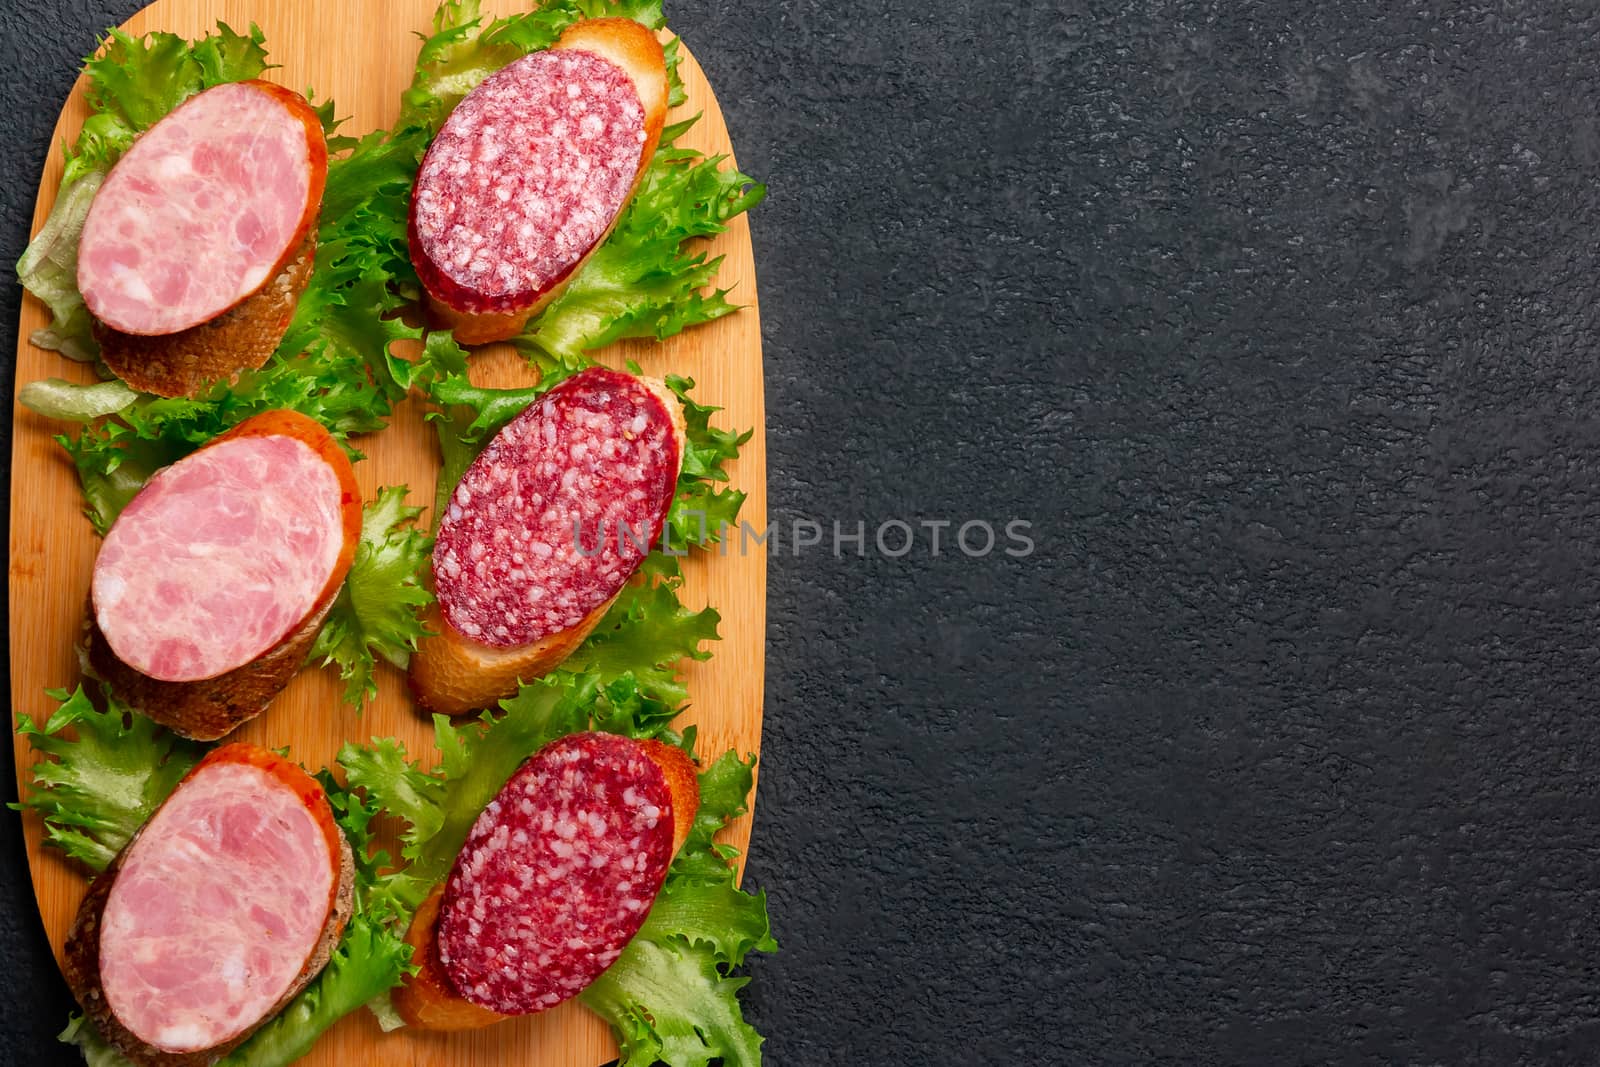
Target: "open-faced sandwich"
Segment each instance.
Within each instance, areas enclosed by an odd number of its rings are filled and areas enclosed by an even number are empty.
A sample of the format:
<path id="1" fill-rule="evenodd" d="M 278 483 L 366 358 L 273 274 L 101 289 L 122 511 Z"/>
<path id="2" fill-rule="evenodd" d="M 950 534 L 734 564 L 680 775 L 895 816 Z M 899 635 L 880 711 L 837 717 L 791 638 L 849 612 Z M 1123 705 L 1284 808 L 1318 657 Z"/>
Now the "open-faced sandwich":
<path id="1" fill-rule="evenodd" d="M 658 381 L 594 367 L 565 380 L 529 406 L 489 442 L 451 492 L 433 550 L 432 572 L 438 608 L 409 668 L 413 695 L 423 709 L 455 716 L 489 706 L 516 691 L 518 681 L 535 679 L 557 666 L 586 639 L 659 538 L 678 482 L 685 449 L 685 422 L 677 397 Z"/>
<path id="2" fill-rule="evenodd" d="M 152 477 L 124 509 L 102 543 L 94 568 L 87 648 L 87 670 L 107 682 L 123 702 L 188 738 L 215 740 L 261 712 L 301 667 L 353 562 L 362 527 L 362 505 L 350 461 L 336 441 L 317 422 L 290 410 L 253 416 Z"/>
<path id="3" fill-rule="evenodd" d="M 105 177 L 87 214 L 77 252 L 77 286 L 93 319 L 102 359 L 110 370 L 134 388 L 162 396 L 189 396 L 211 383 L 261 366 L 276 349 L 311 275 L 315 251 L 315 227 L 328 171 L 328 153 L 320 118 L 302 95 L 268 82 L 255 79 L 218 85 L 193 96 L 142 134 Z"/>
<path id="4" fill-rule="evenodd" d="M 193 768 L 90 887 L 68 937 L 65 974 L 72 991 L 99 1034 L 129 1060 L 144 1067 L 197 1067 L 209 1064 L 244 1041 L 322 971 L 351 914 L 354 869 L 352 855 L 321 786 L 301 768 L 273 752 L 245 743 L 216 748 Z"/>
<path id="5" fill-rule="evenodd" d="M 644 922 L 677 852 L 688 837 L 699 801 L 695 767 L 680 747 L 600 733 L 581 733 L 556 740 L 524 762 L 476 820 L 447 880 L 434 888 L 417 911 L 407 935 L 417 970 L 394 995 L 394 1006 L 408 1025 L 435 1030 L 470 1029 L 549 1009 L 582 992 L 618 958 Z"/>

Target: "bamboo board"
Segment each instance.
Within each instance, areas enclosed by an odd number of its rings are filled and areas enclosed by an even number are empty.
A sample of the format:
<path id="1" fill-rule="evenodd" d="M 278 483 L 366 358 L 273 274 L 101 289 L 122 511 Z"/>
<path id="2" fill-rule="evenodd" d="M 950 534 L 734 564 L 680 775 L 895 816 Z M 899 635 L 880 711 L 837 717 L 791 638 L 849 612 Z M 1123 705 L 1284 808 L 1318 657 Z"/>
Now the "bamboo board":
<path id="1" fill-rule="evenodd" d="M 220 20 L 242 31 L 253 21 L 263 29 L 273 68 L 266 78 L 337 101 L 338 114 L 350 116 L 341 133 L 357 134 L 392 123 L 414 65 L 418 33 L 429 27 L 435 0 L 159 0 L 124 24 L 132 34 L 164 29 L 188 37 L 204 35 Z M 42 721 L 54 708 L 44 689 L 74 686 L 81 678 L 73 646 L 83 619 L 97 538 L 82 514 L 75 473 L 52 436 L 63 428 L 14 404 L 10 542 L 11 692 L 15 711 Z M 749 494 L 741 516 L 760 528 L 765 524 L 764 404 L 754 268 L 747 220 L 741 215 L 708 247 L 711 255 L 726 255 L 719 280 L 746 309 L 662 343 L 624 342 L 600 354 L 613 367 L 634 359 L 647 374 L 681 373 L 697 379 L 696 400 L 722 407 L 718 425 L 755 430 L 731 468 L 732 484 Z M 764 553 L 686 559 L 684 601 L 691 607 L 714 604 L 722 614 L 721 637 L 709 662 L 684 664 L 692 705 L 679 724 L 698 724 L 702 755 L 758 751 L 762 710 L 766 571 Z M 607 1027 L 573 1001 L 552 1011 L 469 1034 L 383 1034 L 365 1010 L 343 1019 L 301 1063 L 325 1066 L 381 1062 L 429 1067 L 479 1067 L 512 1063 L 537 1067 L 594 1067 L 617 1055 Z M 303 671 L 267 712 L 231 737 L 276 747 L 288 744 L 293 757 L 314 769 L 331 763 L 343 740 L 398 735 L 414 755 L 432 757 L 431 726 L 410 707 L 401 674 L 381 664 L 380 696 L 361 718 L 341 703 L 334 671 Z M 355 468 L 364 495 L 381 485 L 408 484 L 412 504 L 430 504 L 437 462 L 432 430 L 423 426 L 423 406 L 413 398 L 400 406 L 387 430 L 358 440 L 368 458 Z M 87 884 L 84 872 L 41 844 L 41 823 L 30 815 L 24 819 L 27 848 L 40 914 L 59 964 L 65 935 Z M 702 119 L 680 143 L 713 154 L 732 154 L 720 109 L 688 49 L 681 70 L 689 98 L 667 121 L 703 112 Z M 28 334 L 49 321 L 45 307 L 30 295 L 24 299 L 18 341 L 17 384 L 49 376 L 92 381 L 90 369 L 27 343 Z M 60 144 L 73 140 L 87 113 L 81 78 L 63 108 L 42 176 L 32 228 L 36 234 L 53 205 L 63 166 Z M 527 385 L 534 377 L 507 347 L 475 356 L 472 376 L 480 385 Z M 749 842 L 751 814 L 729 826 L 722 838 L 744 852 Z M 19 738 L 15 752 L 20 780 L 26 782 L 37 755 Z M 486 16 L 526 9 L 514 0 L 486 0 Z"/>

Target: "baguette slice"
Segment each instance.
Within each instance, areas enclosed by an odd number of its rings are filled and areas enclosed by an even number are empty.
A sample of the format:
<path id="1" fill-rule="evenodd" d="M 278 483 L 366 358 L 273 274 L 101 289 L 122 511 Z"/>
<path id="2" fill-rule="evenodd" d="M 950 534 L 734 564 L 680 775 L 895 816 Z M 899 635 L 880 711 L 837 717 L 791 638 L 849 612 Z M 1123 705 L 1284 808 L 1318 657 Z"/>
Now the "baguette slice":
<path id="1" fill-rule="evenodd" d="M 260 713 L 302 667 L 312 644 L 352 564 L 360 536 L 362 503 L 352 467 L 340 444 L 313 420 L 292 410 L 265 412 L 244 421 L 204 446 L 189 458 L 228 442 L 250 437 L 287 438 L 305 445 L 335 474 L 340 494 L 340 548 L 332 570 L 304 617 L 277 643 L 252 660 L 210 677 L 186 680 L 166 680 L 149 675 L 120 658 L 99 619 L 105 605 L 95 602 L 86 621 L 84 673 L 107 682 L 120 701 L 180 734 L 196 740 L 215 740 Z"/>
<path id="2" fill-rule="evenodd" d="M 437 939 L 438 915 L 447 884 L 443 881 L 436 886 L 415 913 L 405 939 L 413 948 L 412 962 L 419 965 L 418 974 L 408 977 L 392 994 L 394 1007 L 408 1026 L 431 1031 L 453 1031 L 477 1029 L 514 1017 L 485 1008 L 462 997 L 451 983 L 440 960 Z M 695 766 L 682 749 L 656 741 L 637 742 L 662 772 L 671 795 L 674 817 L 672 853 L 675 858 L 689 836 L 700 803 Z"/>
<path id="3" fill-rule="evenodd" d="M 323 969 L 339 940 L 353 908 L 354 860 L 344 835 L 338 828 L 325 795 L 314 779 L 286 758 L 252 744 L 230 744 L 215 750 L 194 767 L 146 824 L 131 839 L 108 868 L 94 879 L 73 923 L 66 943 L 64 973 L 68 984 L 98 1033 L 139 1067 L 205 1067 L 243 1042 L 262 1024 L 273 1017 Z M 158 1047 L 135 1034 L 113 1010 L 103 982 L 102 959 L 105 911 L 121 874 L 148 831 L 181 791 L 225 764 L 255 768 L 292 793 L 305 807 L 324 842 L 333 867 L 330 893 L 320 933 L 288 988 L 244 1030 L 209 1048 L 180 1051 Z M 249 938 L 241 935 L 236 951 L 248 951 Z M 173 887 L 176 893 L 193 889 L 191 885 Z M 198 832 L 219 833 L 213 827 Z M 175 945 L 188 950 L 180 938 Z"/>
<path id="4" fill-rule="evenodd" d="M 613 216 L 587 247 L 544 287 L 490 296 L 459 280 L 427 253 L 418 215 L 418 197 L 414 197 L 410 225 L 411 256 L 425 288 L 430 315 L 439 325 L 450 328 L 459 344 L 474 345 L 509 339 L 522 331 L 531 317 L 551 303 L 609 234 L 635 194 L 658 145 L 668 106 L 668 83 L 663 49 L 654 34 L 632 19 L 617 17 L 583 19 L 567 29 L 549 51 L 576 50 L 597 56 L 621 70 L 632 85 L 643 111 L 644 141 L 632 182 Z M 429 168 L 426 159 L 417 182 L 420 190 Z"/>
<path id="5" fill-rule="evenodd" d="M 426 621 L 430 636 L 423 638 L 410 662 L 409 679 L 412 695 L 421 709 L 451 716 L 467 715 L 515 694 L 520 681 L 529 681 L 546 675 L 575 651 L 601 621 L 621 591 L 620 585 L 616 593 L 592 609 L 575 625 L 520 647 L 496 648 L 462 633 L 443 618 L 436 603 Z M 637 378 L 638 382 L 661 402 L 668 414 L 680 462 L 687 447 L 687 430 L 682 408 L 676 396 L 659 379 Z"/>

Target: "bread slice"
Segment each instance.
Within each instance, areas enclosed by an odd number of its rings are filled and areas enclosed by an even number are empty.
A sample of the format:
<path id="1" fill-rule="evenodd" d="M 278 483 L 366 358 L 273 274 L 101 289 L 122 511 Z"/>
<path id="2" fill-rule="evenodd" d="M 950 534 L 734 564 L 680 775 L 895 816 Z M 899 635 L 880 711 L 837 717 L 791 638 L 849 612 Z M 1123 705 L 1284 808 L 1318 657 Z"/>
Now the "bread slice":
<path id="1" fill-rule="evenodd" d="M 551 50 L 570 49 L 592 53 L 614 64 L 628 76 L 643 107 L 645 140 L 634 180 L 617 218 L 632 199 L 658 146 L 668 106 L 668 85 L 663 48 L 653 33 L 634 20 L 619 17 L 584 19 L 567 28 Z M 413 257 L 428 294 L 427 304 L 433 320 L 452 331 L 456 340 L 463 345 L 477 345 L 509 339 L 521 333 L 529 320 L 554 300 L 598 247 L 603 244 L 618 220 L 614 220 L 559 281 L 544 291 L 532 303 L 507 312 L 478 312 L 453 306 L 435 291 L 449 288 L 413 243 Z"/>
<path id="2" fill-rule="evenodd" d="M 549 673 L 577 649 L 601 621 L 616 600 L 614 596 L 585 615 L 575 626 L 519 648 L 503 649 L 483 644 L 459 632 L 443 618 L 436 604 L 429 609 L 425 624 L 431 635 L 421 641 L 410 662 L 409 683 L 414 700 L 423 711 L 454 716 L 470 714 L 516 694 L 519 682 L 530 681 Z M 687 447 L 687 430 L 682 408 L 676 395 L 660 380 L 641 377 L 638 381 L 662 402 L 669 414 L 681 457 Z"/>
<path id="3" fill-rule="evenodd" d="M 454 717 L 471 714 L 515 694 L 520 682 L 533 680 L 549 673 L 576 650 L 600 622 L 617 598 L 613 597 L 584 616 L 576 626 L 520 648 L 502 649 L 487 646 L 461 634 L 444 619 L 436 604 L 429 606 L 423 623 L 430 635 L 422 640 L 411 661 L 408 679 L 413 699 L 422 711 Z"/>
<path id="4" fill-rule="evenodd" d="M 214 382 L 233 382 L 243 371 L 263 366 L 282 340 L 313 271 L 316 242 L 314 233 L 308 233 L 292 258 L 266 285 L 236 307 L 205 323 L 168 335 L 138 335 L 121 332 L 95 319 L 91 326 L 106 366 L 132 388 L 165 397 L 194 396 Z"/>
<path id="5" fill-rule="evenodd" d="M 133 836 L 109 867 L 93 880 L 68 933 L 63 972 L 71 990 L 99 1035 L 141 1067 L 206 1067 L 245 1041 L 258 1027 L 281 1011 L 324 967 L 342 935 L 353 908 L 354 864 L 349 844 L 332 817 L 331 809 L 314 780 L 284 758 L 253 745 L 235 744 L 217 749 L 190 771 L 178 789 L 208 767 L 221 762 L 244 762 L 262 768 L 301 793 L 328 841 L 338 867 L 334 903 L 325 922 L 321 934 L 298 977 L 259 1022 L 222 1046 L 190 1053 L 175 1054 L 148 1045 L 128 1030 L 112 1011 L 102 989 L 100 973 L 101 918 L 123 862 L 143 834 L 143 827 Z"/>
<path id="6" fill-rule="evenodd" d="M 316 637 L 335 599 L 328 595 L 304 623 L 257 660 L 213 678 L 190 682 L 174 682 L 151 678 L 119 660 L 95 621 L 92 609 L 86 618 L 82 665 L 85 675 L 106 682 L 120 702 L 186 738 L 207 742 L 226 736 L 239 726 L 260 714 L 305 664 Z"/>
<path id="7" fill-rule="evenodd" d="M 120 660 L 98 626 L 92 605 L 86 623 L 82 657 L 85 675 L 106 681 L 121 702 L 187 738 L 205 741 L 218 739 L 262 712 L 302 666 L 352 564 L 360 536 L 363 505 L 352 467 L 340 444 L 316 422 L 291 410 L 280 410 L 255 415 L 209 442 L 204 448 L 231 439 L 251 436 L 288 437 L 306 444 L 336 472 L 341 490 L 342 546 L 332 573 L 302 623 L 256 660 L 214 677 L 195 681 L 169 681 L 152 678 Z"/>
<path id="8" fill-rule="evenodd" d="M 441 880 L 416 911 L 405 939 L 413 948 L 412 963 L 419 966 L 418 974 L 408 977 L 392 994 L 393 1005 L 408 1026 L 431 1031 L 453 1031 L 477 1029 L 511 1018 L 471 1002 L 460 996 L 451 984 L 439 959 L 436 935 L 438 916 L 446 884 Z M 640 741 L 648 756 L 662 771 L 672 798 L 674 817 L 673 856 L 681 850 L 691 830 L 699 805 L 698 781 L 695 766 L 683 749 L 657 741 Z"/>

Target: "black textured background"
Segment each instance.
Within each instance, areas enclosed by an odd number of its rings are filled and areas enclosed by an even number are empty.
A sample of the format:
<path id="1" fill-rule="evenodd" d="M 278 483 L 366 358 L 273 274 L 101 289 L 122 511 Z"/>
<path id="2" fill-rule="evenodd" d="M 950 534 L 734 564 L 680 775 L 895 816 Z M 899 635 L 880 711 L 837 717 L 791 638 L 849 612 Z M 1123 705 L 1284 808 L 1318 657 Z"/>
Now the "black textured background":
<path id="1" fill-rule="evenodd" d="M 1600 673 L 1600 335 L 1592 307 L 1600 232 L 1600 22 L 1582 3 L 1137 3 L 1011 7 L 952 0 L 712 4 L 672 0 L 668 13 L 712 76 L 745 168 L 773 185 L 754 222 L 764 319 L 774 519 L 1032 519 L 1039 549 L 1030 558 L 776 556 L 771 562 L 766 753 L 750 878 L 770 891 L 783 953 L 757 962 L 746 1002 L 774 1065 L 1068 1063 L 1592 1063 L 1600 1060 L 1599 728 L 1592 680 Z M 80 54 L 134 2 L 8 7 L 0 36 L 0 113 L 7 153 L 0 260 L 20 253 L 48 135 Z M 36 925 L 14 818 L 5 818 L 0 899 L 4 1063 L 41 1064 L 68 1005 Z"/>

